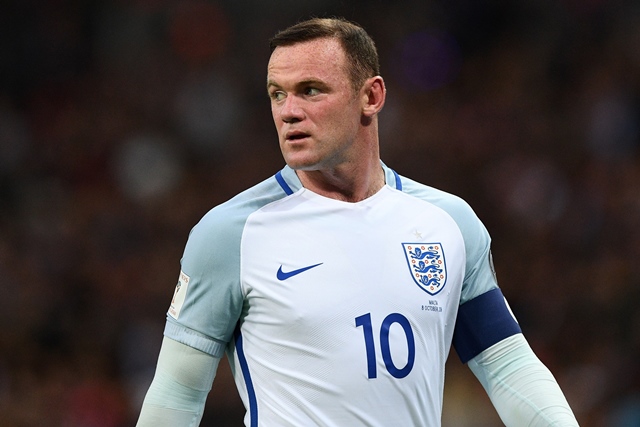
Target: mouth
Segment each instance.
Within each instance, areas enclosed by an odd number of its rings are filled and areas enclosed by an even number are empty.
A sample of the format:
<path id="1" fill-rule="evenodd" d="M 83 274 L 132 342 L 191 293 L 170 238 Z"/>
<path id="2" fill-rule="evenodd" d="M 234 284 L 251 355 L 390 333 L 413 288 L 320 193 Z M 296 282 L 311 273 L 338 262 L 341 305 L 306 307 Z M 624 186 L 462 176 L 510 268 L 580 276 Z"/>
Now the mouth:
<path id="1" fill-rule="evenodd" d="M 285 140 L 288 141 L 296 141 L 301 140 L 306 138 L 310 135 L 308 134 L 303 132 L 297 131 L 290 131 L 292 132 L 287 132 L 285 135 Z"/>

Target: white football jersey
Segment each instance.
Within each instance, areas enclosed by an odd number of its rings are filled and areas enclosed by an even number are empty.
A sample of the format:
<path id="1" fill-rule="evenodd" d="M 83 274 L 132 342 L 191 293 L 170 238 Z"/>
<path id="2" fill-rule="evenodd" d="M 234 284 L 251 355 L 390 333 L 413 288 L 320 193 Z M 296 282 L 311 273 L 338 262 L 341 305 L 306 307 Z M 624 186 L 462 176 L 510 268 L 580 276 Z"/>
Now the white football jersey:
<path id="1" fill-rule="evenodd" d="M 453 338 L 460 305 L 498 289 L 490 263 L 490 240 L 487 232 L 468 205 L 459 198 L 401 177 L 384 165 L 387 184 L 378 193 L 358 203 L 348 203 L 324 197 L 303 188 L 294 171 L 287 167 L 274 176 L 210 211 L 191 232 L 183 257 L 180 277 L 167 318 L 166 336 L 218 357 L 227 351 L 241 398 L 247 409 L 246 426 L 439 426 L 442 408 L 445 364 Z M 499 340 L 514 333 L 512 325 L 490 339 L 473 325 L 488 323 L 475 315 L 460 334 L 461 347 L 470 346 L 466 360 Z M 514 319 L 489 315 L 491 322 L 510 325 Z M 476 303 L 473 312 L 482 312 Z"/>

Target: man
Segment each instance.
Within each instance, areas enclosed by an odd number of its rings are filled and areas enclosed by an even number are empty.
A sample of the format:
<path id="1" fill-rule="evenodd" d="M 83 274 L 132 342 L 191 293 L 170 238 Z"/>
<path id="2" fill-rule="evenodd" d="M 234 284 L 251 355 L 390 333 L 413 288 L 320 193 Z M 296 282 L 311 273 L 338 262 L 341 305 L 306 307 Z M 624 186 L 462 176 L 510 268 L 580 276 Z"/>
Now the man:
<path id="1" fill-rule="evenodd" d="M 286 29 L 271 39 L 272 54 L 268 66 L 267 87 L 280 145 L 287 166 L 272 177 L 211 210 L 192 230 L 185 248 L 178 284 L 170 307 L 156 374 L 143 404 L 138 426 L 197 426 L 220 359 L 226 350 L 246 412 L 246 426 L 440 426 L 445 364 L 452 341 L 462 361 L 468 364 L 485 388 L 504 423 L 509 426 L 574 426 L 578 425 L 556 381 L 528 346 L 498 287 L 492 271 L 489 234 L 468 205 L 460 199 L 398 175 L 380 161 L 377 116 L 384 104 L 386 94 L 374 43 L 361 27 L 340 19 L 313 19 Z"/>

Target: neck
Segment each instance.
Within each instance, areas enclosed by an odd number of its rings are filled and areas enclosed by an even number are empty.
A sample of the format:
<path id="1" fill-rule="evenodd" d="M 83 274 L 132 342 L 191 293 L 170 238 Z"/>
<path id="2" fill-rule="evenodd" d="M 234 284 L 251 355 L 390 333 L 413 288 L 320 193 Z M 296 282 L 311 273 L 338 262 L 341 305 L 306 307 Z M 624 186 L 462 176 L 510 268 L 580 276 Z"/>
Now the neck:
<path id="1" fill-rule="evenodd" d="M 370 197 L 379 191 L 385 184 L 384 172 L 379 160 L 375 164 L 364 165 L 360 164 L 357 168 L 343 167 L 330 170 L 296 171 L 301 182 L 304 187 L 316 193 L 326 197 L 347 202 L 358 202 Z"/>

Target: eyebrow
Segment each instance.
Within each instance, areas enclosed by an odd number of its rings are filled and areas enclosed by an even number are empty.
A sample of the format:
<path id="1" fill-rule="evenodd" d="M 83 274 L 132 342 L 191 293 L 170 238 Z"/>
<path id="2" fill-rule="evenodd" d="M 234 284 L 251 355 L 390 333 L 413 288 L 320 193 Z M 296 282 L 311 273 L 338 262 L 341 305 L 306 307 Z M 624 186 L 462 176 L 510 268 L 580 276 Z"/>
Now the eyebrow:
<path id="1" fill-rule="evenodd" d="M 312 78 L 309 79 L 303 80 L 302 80 L 296 83 L 295 86 L 296 88 L 305 87 L 311 85 L 316 85 L 324 87 L 327 87 L 327 84 L 321 80 Z M 281 85 L 271 80 L 267 80 L 267 90 L 268 90 L 272 87 L 281 88 Z"/>

